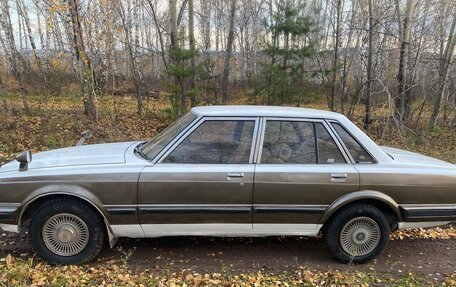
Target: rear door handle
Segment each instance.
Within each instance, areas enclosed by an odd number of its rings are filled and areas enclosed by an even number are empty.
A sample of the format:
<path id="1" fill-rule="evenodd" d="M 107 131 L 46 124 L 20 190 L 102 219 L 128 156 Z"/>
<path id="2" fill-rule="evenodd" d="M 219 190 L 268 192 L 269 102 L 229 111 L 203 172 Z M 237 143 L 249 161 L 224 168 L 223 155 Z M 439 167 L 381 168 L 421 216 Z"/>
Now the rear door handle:
<path id="1" fill-rule="evenodd" d="M 347 174 L 345 173 L 332 173 L 331 176 L 331 181 L 334 182 L 346 182 L 347 178 Z"/>

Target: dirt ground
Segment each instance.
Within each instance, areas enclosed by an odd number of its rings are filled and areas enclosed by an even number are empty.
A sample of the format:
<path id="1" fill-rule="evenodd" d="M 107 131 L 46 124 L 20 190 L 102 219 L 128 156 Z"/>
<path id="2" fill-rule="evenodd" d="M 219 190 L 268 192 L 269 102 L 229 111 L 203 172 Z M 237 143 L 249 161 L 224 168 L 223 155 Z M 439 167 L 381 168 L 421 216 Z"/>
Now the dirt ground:
<path id="1" fill-rule="evenodd" d="M 183 237 L 168 237 L 152 239 L 121 239 L 113 249 L 105 247 L 95 262 L 90 263 L 95 265 L 99 262 L 107 262 L 113 259 L 120 259 L 134 269 L 142 270 L 146 269 L 167 272 L 179 271 L 185 269 L 203 274 L 210 273 L 234 274 L 238 273 L 262 271 L 276 273 L 291 271 L 301 267 L 310 268 L 321 271 L 330 270 L 349 271 L 382 272 L 401 274 L 413 273 L 436 277 L 445 274 L 456 273 L 456 239 L 435 239 L 411 238 L 400 240 L 391 240 L 383 254 L 375 260 L 367 264 L 359 265 L 347 265 L 338 263 L 334 261 L 321 238 L 291 237 L 237 238 Z M 35 256 L 25 236 L 4 232 L 0 236 L 0 257 L 10 254 L 25 258 Z"/>

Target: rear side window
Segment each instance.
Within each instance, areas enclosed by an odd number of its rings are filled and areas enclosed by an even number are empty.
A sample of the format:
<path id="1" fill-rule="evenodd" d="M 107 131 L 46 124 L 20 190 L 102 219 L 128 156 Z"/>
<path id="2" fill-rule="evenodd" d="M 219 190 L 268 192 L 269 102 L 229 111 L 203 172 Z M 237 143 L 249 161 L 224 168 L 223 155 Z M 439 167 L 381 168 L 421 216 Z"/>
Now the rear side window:
<path id="1" fill-rule="evenodd" d="M 262 150 L 261 163 L 268 164 L 319 164 L 346 163 L 345 159 L 332 138 L 322 123 L 318 123 L 299 121 L 290 121 L 268 120 L 266 125 Z"/>
<path id="2" fill-rule="evenodd" d="M 315 133 L 313 123 L 309 122 L 291 121 L 267 121 L 264 138 L 261 161 L 262 163 L 271 164 L 316 164 L 316 152 Z"/>
<path id="3" fill-rule="evenodd" d="M 351 154 L 353 158 L 356 163 L 372 163 L 376 162 L 374 160 L 369 154 L 358 142 L 354 137 L 350 134 L 338 123 L 331 123 L 334 128 Z"/>

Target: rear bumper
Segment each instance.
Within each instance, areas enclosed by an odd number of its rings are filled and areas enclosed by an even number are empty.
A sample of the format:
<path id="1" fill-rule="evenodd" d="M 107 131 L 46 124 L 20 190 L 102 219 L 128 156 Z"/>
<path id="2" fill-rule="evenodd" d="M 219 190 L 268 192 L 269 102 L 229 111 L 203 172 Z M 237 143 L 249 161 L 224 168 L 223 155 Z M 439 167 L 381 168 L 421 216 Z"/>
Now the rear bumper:
<path id="1" fill-rule="evenodd" d="M 17 220 L 18 214 L 21 204 L 19 203 L 0 203 L 0 224 L 17 224 Z"/>

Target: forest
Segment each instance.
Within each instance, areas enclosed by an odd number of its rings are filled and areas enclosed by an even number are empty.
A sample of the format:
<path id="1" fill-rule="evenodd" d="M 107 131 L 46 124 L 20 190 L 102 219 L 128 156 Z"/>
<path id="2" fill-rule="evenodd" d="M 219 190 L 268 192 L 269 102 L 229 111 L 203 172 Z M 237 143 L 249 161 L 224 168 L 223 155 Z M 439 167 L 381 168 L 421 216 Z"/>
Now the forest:
<path id="1" fill-rule="evenodd" d="M 0 8 L 0 96 L 2 100 L 1 116 L 10 129 L 23 131 L 23 135 L 3 135 L 0 151 L 5 159 L 22 148 L 42 149 L 68 144 L 69 140 L 60 137 L 36 141 L 28 139 L 28 135 L 56 128 L 48 118 L 53 115 L 62 116 L 65 109 L 74 120 L 75 110 L 81 126 L 106 131 L 98 139 L 109 140 L 128 138 L 149 137 L 195 105 L 236 104 L 286 105 L 302 107 L 314 107 L 340 112 L 356 122 L 382 143 L 411 143 L 419 150 L 427 149 L 419 139 L 444 136 L 443 159 L 454 160 L 454 129 L 456 125 L 456 71 L 454 58 L 456 43 L 456 2 L 452 0 L 308 0 L 113 0 L 4 0 Z M 151 121 L 149 131 L 126 133 L 120 130 L 117 136 L 107 135 L 105 126 L 114 127 L 133 117 L 140 121 Z M 84 129 L 71 121 L 62 120 L 71 126 L 65 137 L 74 139 Z M 142 129 L 135 126 L 125 126 L 125 130 Z M 35 116 L 34 124 L 27 124 Z"/>
<path id="2" fill-rule="evenodd" d="M 387 107 L 389 115 L 383 115 L 400 127 L 412 125 L 425 117 L 429 127 L 455 125 L 455 70 L 454 66 L 456 13 L 454 0 L 359 0 L 314 0 L 310 1 L 290 0 L 198 0 L 117 0 L 113 1 L 101 0 L 88 1 L 76 0 L 7 0 L 1 2 L 0 64 L 1 68 L 0 89 L 4 111 L 9 110 L 8 95 L 19 95 L 23 112 L 30 113 L 29 98 L 37 95 L 48 98 L 77 94 L 88 117 L 96 121 L 102 98 L 109 95 L 134 95 L 137 114 L 144 114 L 146 98 L 163 96 L 169 101 L 174 116 L 178 116 L 191 106 L 209 104 L 227 104 L 240 95 L 248 103 L 299 106 L 323 98 L 328 109 L 351 116 L 358 104 L 364 106 L 364 127 L 368 128 L 371 122 L 376 120 L 375 109 Z"/>

